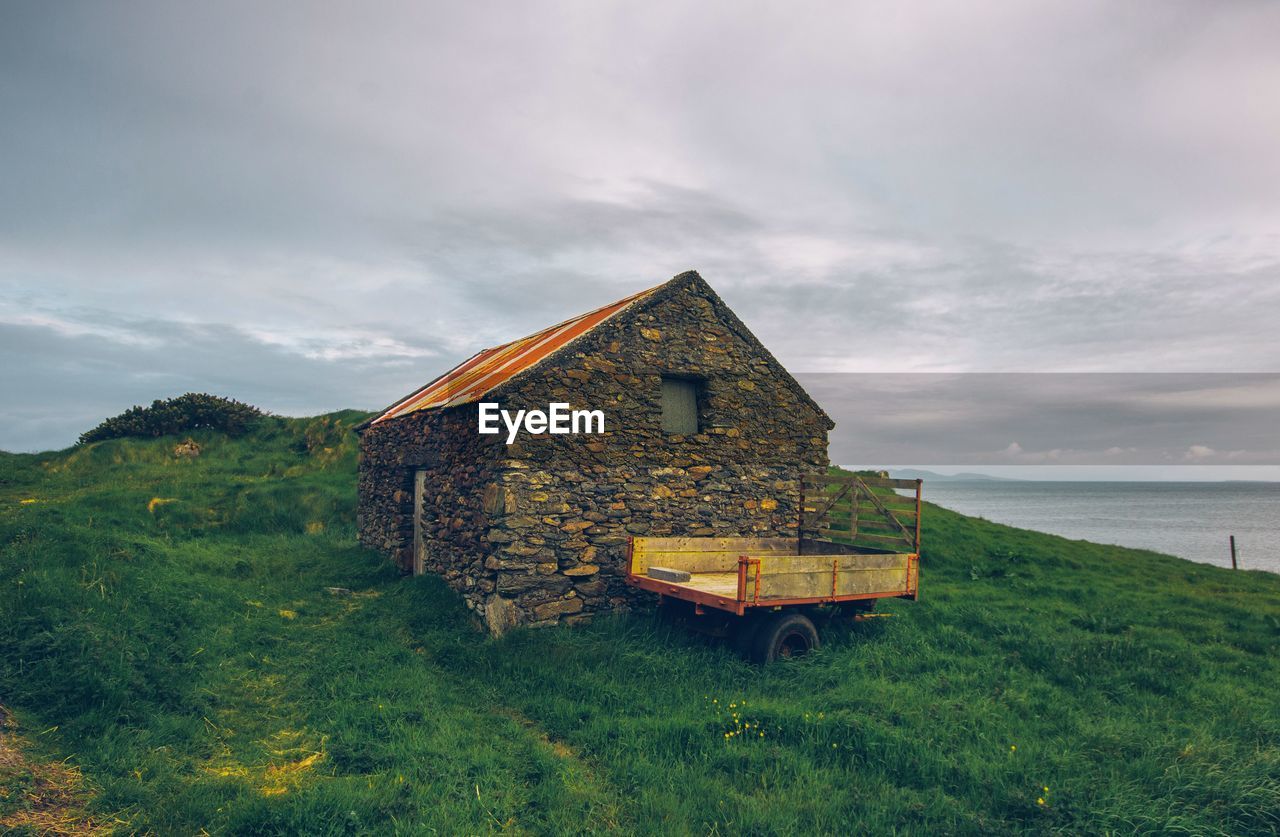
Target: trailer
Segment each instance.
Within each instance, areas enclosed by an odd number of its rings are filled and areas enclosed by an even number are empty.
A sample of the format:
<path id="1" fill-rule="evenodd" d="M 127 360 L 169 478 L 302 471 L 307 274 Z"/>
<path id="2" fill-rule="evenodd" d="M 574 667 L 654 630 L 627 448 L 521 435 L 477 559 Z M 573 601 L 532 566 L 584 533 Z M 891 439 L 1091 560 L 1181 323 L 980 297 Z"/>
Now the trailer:
<path id="1" fill-rule="evenodd" d="M 804 480 L 796 538 L 632 537 L 628 543 L 628 584 L 658 594 L 662 609 L 704 632 L 730 638 L 745 655 L 761 664 L 801 655 L 820 646 L 817 623 L 825 616 L 842 615 L 868 619 L 877 601 L 884 598 L 918 598 L 920 481 L 843 474 L 808 477 Z M 914 498 L 895 493 L 902 488 L 914 489 Z"/>

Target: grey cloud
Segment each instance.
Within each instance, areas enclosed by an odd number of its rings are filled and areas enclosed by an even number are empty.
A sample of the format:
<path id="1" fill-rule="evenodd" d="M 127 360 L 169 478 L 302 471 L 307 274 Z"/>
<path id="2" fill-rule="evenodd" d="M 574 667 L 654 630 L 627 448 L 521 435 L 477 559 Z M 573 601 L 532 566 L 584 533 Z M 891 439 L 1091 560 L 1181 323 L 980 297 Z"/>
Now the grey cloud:
<path id="1" fill-rule="evenodd" d="M 118 334 L 65 332 L 45 326 L 0 324 L 0 350 L 6 361 L 0 371 L 0 389 L 21 398 L 5 398 L 0 415 L 7 450 L 33 450 L 70 445 L 82 431 L 131 406 L 192 391 L 210 391 L 235 397 L 276 413 L 308 415 L 344 407 L 375 409 L 422 382 L 429 373 L 419 359 L 354 355 L 341 362 L 328 361 L 311 346 L 291 347 L 268 344 L 226 324 L 184 324 L 150 321 L 128 324 L 133 339 L 121 340 Z M 458 357 L 426 363 L 429 367 L 456 362 Z"/>
<path id="2" fill-rule="evenodd" d="M 1280 363 L 1273 325 L 1280 298 L 1280 56 L 1280 6 L 1246 2 L 1160 2 L 924 3 L 896 9 L 845 3 L 743 9 L 739 4 L 659 5 L 310 4 L 6 3 L 0 10 L 0 322 L 35 331 L 62 364 L 53 367 L 16 345 L 5 351 L 13 410 L 58 415 L 38 379 L 84 381 L 73 355 L 129 333 L 166 347 L 165 327 L 191 334 L 207 351 L 184 378 L 193 387 L 287 403 L 298 372 L 312 377 L 310 409 L 386 403 L 467 355 L 696 267 L 788 367 L 802 371 L 1273 371 Z M 92 380 L 102 406 L 156 397 L 131 370 L 167 363 L 138 344 Z M 264 357 L 229 374 L 214 361 L 213 338 L 228 340 L 227 358 Z M 67 442 L 51 429 L 44 443 L 0 427 L 0 447 Z M 1220 440 L 1185 440 L 1223 452 L 1238 449 Z"/>
<path id="3" fill-rule="evenodd" d="M 994 465 L 1280 465 L 1280 439 L 1274 419 L 1280 407 L 1280 374 L 1208 373 L 1120 374 L 1072 373 L 965 374 L 799 374 L 798 379 L 838 423 L 831 436 L 831 459 L 847 465 L 880 466 L 897 463 L 967 466 Z"/>

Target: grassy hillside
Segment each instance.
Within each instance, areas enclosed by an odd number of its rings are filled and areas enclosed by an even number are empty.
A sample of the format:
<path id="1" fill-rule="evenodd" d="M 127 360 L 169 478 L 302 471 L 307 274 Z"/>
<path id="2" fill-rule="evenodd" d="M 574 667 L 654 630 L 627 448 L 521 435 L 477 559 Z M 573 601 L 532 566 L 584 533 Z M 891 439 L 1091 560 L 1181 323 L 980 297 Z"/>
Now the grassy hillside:
<path id="1" fill-rule="evenodd" d="M 84 773 L 75 814 L 128 831 L 265 833 L 570 832 L 609 828 L 671 833 L 1068 831 L 1270 833 L 1280 831 L 1280 578 L 1022 531 L 926 507 L 921 601 L 889 604 L 895 618 L 834 629 L 824 651 L 796 663 L 756 670 L 725 649 L 636 614 L 579 628 L 518 632 L 495 641 L 475 633 L 454 595 L 430 578 L 404 580 L 381 558 L 356 546 L 353 532 L 355 412 L 305 420 L 274 420 L 242 440 L 196 434 L 203 453 L 193 460 L 173 456 L 176 439 L 105 442 L 52 455 L 0 455 L 0 700 L 20 721 L 32 762 L 67 759 Z M 0 761 L 0 830 L 30 827 L 38 779 Z"/>

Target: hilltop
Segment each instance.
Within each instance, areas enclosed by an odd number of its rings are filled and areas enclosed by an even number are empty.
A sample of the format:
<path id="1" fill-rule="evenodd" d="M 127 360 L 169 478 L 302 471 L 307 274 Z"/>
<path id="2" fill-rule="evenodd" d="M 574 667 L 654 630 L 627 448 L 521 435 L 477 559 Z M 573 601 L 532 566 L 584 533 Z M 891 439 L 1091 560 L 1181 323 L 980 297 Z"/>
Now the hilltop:
<path id="1" fill-rule="evenodd" d="M 37 831 L 50 820 L 124 831 L 318 833 L 638 830 L 669 833 L 1099 831 L 1275 833 L 1280 818 L 1280 578 L 1009 528 L 926 505 L 920 602 L 891 602 L 893 618 L 835 629 L 823 651 L 797 663 L 758 670 L 724 647 L 667 627 L 645 612 L 599 620 L 589 626 L 515 632 L 496 641 L 479 634 L 454 594 L 432 578 L 403 579 L 383 558 L 356 545 L 353 521 L 357 411 L 305 419 L 268 418 L 242 438 L 196 431 L 197 455 L 174 455 L 187 436 L 103 441 L 55 453 L 0 456 L 0 701 L 15 716 L 24 761 L 0 759 L 0 827 Z M 41 764 L 79 773 L 53 794 Z M 745 722 L 756 735 L 724 737 Z"/>
<path id="2" fill-rule="evenodd" d="M 891 469 L 891 475 L 896 478 L 911 479 L 922 479 L 932 483 L 941 482 L 1018 482 L 1022 480 L 972 472 L 962 472 L 944 475 L 927 470 L 911 468 Z"/>

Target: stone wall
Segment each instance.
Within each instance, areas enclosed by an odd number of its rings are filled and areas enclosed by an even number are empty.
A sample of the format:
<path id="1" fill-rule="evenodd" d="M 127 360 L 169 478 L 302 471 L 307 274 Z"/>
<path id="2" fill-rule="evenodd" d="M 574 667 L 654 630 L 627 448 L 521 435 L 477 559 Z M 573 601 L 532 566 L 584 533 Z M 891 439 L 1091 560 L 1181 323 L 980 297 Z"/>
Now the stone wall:
<path id="1" fill-rule="evenodd" d="M 475 607 L 493 588 L 492 574 L 483 570 L 489 547 L 486 537 L 489 523 L 484 508 L 485 490 L 499 480 L 494 467 L 502 446 L 493 437 L 476 434 L 477 407 L 473 404 L 444 410 L 424 411 L 368 427 L 362 435 L 358 483 L 357 527 L 361 543 L 380 550 L 392 557 L 405 572 L 411 572 L 414 564 L 414 529 L 415 473 L 421 468 L 425 473 L 422 531 L 426 570 L 441 575 Z"/>
<path id="2" fill-rule="evenodd" d="M 433 565 L 496 632 L 512 625 L 577 621 L 599 611 L 627 608 L 643 595 L 624 585 L 626 541 L 632 535 L 796 536 L 800 476 L 827 466 L 826 433 L 832 424 L 699 277 L 671 282 L 640 310 L 627 311 L 593 330 L 566 351 L 508 382 L 488 397 L 508 409 L 544 409 L 554 400 L 605 412 L 606 433 L 596 436 L 523 436 L 514 444 L 476 433 L 476 405 L 388 421 L 365 433 L 361 471 L 361 537 L 363 542 L 411 559 L 412 465 L 440 453 L 434 485 L 448 485 L 440 506 L 428 509 L 438 559 Z M 661 429 L 660 387 L 664 373 L 701 380 L 700 432 L 686 436 L 670 435 Z M 409 491 L 408 503 L 374 495 Z M 411 469 L 408 478 L 393 476 L 397 468 Z"/>

